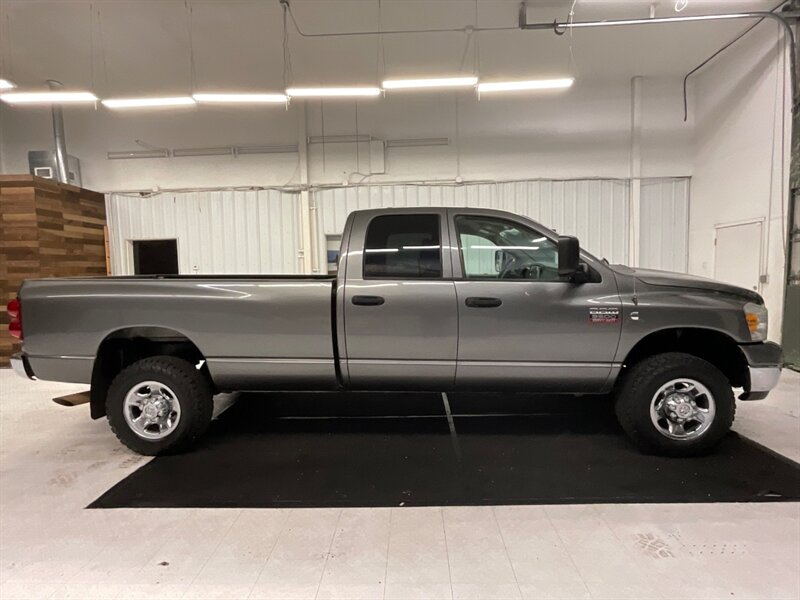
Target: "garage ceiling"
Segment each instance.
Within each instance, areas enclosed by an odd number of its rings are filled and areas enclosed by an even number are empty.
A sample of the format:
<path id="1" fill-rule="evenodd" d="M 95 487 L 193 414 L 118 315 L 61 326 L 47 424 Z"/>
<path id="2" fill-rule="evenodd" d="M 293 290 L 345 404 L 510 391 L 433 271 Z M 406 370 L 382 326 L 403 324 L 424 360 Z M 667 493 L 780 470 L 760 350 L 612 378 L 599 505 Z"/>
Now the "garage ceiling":
<path id="1" fill-rule="evenodd" d="M 133 1 L 129 0 L 82 1 L 6 0 L 0 4 L 2 23 L 0 34 L 4 73 L 22 88 L 39 88 L 47 78 L 61 79 L 69 88 L 92 89 L 100 96 L 189 94 L 190 90 L 189 13 L 191 17 L 197 91 L 276 91 L 282 89 L 282 10 L 277 0 L 190 0 Z M 569 35 L 557 36 L 548 31 L 501 31 L 479 33 L 479 72 L 483 79 L 535 78 L 572 74 L 581 79 L 625 79 L 635 75 L 662 77 L 683 75 L 752 23 L 743 21 L 575 30 L 572 37 L 575 68 L 569 66 Z M 379 56 L 377 36 L 322 38 L 302 38 L 290 25 L 290 46 L 295 85 L 374 85 L 384 74 Z M 385 29 L 464 27 L 475 24 L 476 10 L 479 27 L 516 26 L 519 2 L 508 0 L 380 0 L 381 25 Z M 384 35 L 385 76 L 394 77 L 458 74 L 465 56 L 464 71 L 472 72 L 474 52 L 466 33 Z M 378 28 L 379 0 L 292 0 L 293 11 L 305 32 L 374 30 Z M 647 17 L 652 3 L 658 16 L 675 15 L 675 0 L 634 1 L 578 0 L 574 20 Z M 681 15 L 773 9 L 776 1 L 691 1 Z M 528 21 L 541 22 L 566 19 L 571 1 L 529 1 Z M 777 31 L 777 24 L 762 24 Z"/>

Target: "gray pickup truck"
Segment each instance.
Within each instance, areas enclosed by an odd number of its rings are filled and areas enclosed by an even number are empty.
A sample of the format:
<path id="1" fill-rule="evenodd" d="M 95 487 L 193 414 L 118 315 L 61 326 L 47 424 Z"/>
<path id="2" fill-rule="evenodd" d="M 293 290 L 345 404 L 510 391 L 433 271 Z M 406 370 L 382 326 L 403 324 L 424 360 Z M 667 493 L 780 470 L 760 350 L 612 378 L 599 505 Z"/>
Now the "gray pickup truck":
<path id="1" fill-rule="evenodd" d="M 91 384 L 89 402 L 93 419 L 106 415 L 119 440 L 137 452 L 150 455 L 184 449 L 203 433 L 211 420 L 214 392 L 248 390 L 338 390 L 519 391 L 576 394 L 614 394 L 619 422 L 637 445 L 647 452 L 689 456 L 710 450 L 731 427 L 735 410 L 734 388 L 742 388 L 739 400 L 761 400 L 778 382 L 782 359 L 780 346 L 767 341 L 767 312 L 761 297 L 753 291 L 687 275 L 610 265 L 580 249 L 577 238 L 562 235 L 526 218 L 495 210 L 427 207 L 357 211 L 351 214 L 344 229 L 337 276 L 164 276 L 26 280 L 8 309 L 13 319 L 8 329 L 23 340 L 23 351 L 11 361 L 18 372 L 30 378 Z"/>

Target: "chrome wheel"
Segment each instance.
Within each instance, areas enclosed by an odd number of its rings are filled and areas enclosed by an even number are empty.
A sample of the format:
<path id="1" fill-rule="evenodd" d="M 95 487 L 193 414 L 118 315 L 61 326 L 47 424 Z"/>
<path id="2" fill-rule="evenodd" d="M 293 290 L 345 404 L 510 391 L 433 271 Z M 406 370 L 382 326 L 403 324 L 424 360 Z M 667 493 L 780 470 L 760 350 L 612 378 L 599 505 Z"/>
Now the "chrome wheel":
<path id="1" fill-rule="evenodd" d="M 175 394 L 168 386 L 156 381 L 145 381 L 137 384 L 129 390 L 125 397 L 123 407 L 124 418 L 132 431 L 142 438 L 149 440 L 159 440 L 170 434 L 178 424 L 181 415 L 180 404 Z"/>
<path id="2" fill-rule="evenodd" d="M 705 385 L 693 379 L 680 378 L 672 380 L 660 387 L 651 400 L 650 409 L 651 420 L 659 433 L 668 438 L 676 440 L 688 440 L 700 437 L 708 430 L 712 423 L 716 412 L 716 407 L 713 395 Z"/>

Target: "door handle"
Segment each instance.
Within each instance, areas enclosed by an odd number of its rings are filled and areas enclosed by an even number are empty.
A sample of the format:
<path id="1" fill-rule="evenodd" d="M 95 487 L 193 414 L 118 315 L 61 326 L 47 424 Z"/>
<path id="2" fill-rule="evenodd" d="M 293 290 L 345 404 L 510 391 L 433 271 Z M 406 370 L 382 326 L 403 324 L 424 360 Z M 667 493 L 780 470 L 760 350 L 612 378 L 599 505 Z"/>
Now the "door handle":
<path id="1" fill-rule="evenodd" d="M 384 298 L 379 296 L 361 295 L 354 295 L 352 298 L 352 304 L 362 306 L 378 306 L 384 304 L 385 300 Z"/>
<path id="2" fill-rule="evenodd" d="M 489 308 L 498 307 L 502 305 L 502 301 L 500 298 L 486 297 L 468 297 L 465 301 L 466 306 L 470 307 L 483 308 Z"/>

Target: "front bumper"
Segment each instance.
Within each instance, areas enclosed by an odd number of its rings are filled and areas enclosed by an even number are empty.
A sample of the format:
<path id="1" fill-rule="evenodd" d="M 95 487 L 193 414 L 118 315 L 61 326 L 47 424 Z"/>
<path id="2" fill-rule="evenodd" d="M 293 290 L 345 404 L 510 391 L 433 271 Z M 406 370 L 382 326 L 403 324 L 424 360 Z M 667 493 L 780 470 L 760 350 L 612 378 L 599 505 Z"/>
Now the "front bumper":
<path id="1" fill-rule="evenodd" d="M 748 363 L 748 384 L 745 388 L 745 392 L 739 396 L 739 400 L 758 400 L 766 398 L 769 392 L 777 385 L 780 378 L 782 367 L 782 350 L 780 346 L 772 342 L 742 345 L 740 347 Z"/>
<path id="2" fill-rule="evenodd" d="M 35 379 L 34 375 L 26 356 L 22 353 L 16 353 L 10 357 L 10 363 L 12 368 L 16 374 L 22 377 L 30 379 Z"/>

